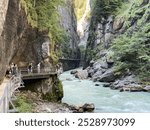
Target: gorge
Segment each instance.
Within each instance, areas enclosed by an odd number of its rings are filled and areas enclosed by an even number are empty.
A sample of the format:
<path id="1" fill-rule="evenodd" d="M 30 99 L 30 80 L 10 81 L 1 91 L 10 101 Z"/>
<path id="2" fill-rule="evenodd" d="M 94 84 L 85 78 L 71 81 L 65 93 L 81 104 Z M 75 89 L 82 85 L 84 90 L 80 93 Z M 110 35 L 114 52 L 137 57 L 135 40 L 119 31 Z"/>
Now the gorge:
<path id="1" fill-rule="evenodd" d="M 36 92 L 39 97 L 49 102 L 63 102 L 76 105 L 82 105 L 85 103 L 94 103 L 96 107 L 95 112 L 149 112 L 148 109 L 150 108 L 148 99 L 149 97 L 149 93 L 143 93 L 150 91 L 150 38 L 149 34 L 150 28 L 150 0 L 90 0 L 33 0 L 0 0 L 0 4 L 1 8 L 0 12 L 1 16 L 0 21 L 0 81 L 2 85 L 6 78 L 5 76 L 6 72 L 10 67 L 11 63 L 17 64 L 20 71 L 21 70 L 27 70 L 29 63 L 33 63 L 33 73 L 37 73 L 37 65 L 40 63 L 41 70 L 48 71 L 45 73 L 55 72 L 59 72 L 59 74 L 53 75 L 45 79 L 40 79 L 24 82 L 25 88 Z M 84 70 L 80 69 L 74 75 L 71 75 L 69 70 L 84 66 L 83 67 Z M 135 109 L 136 98 L 139 104 L 139 109 Z M 142 92 L 132 94 L 127 92 L 119 93 L 124 91 L 133 92 Z M 81 92 L 81 96 L 75 97 L 79 90 Z M 111 88 L 112 89 L 103 88 L 103 86 Z M 62 69 L 67 72 L 62 73 Z M 48 112 L 51 112 L 47 106 Z M 106 100 L 108 103 L 104 104 Z M 114 102 L 120 102 L 118 104 Z M 78 78 L 77 80 L 74 76 Z"/>

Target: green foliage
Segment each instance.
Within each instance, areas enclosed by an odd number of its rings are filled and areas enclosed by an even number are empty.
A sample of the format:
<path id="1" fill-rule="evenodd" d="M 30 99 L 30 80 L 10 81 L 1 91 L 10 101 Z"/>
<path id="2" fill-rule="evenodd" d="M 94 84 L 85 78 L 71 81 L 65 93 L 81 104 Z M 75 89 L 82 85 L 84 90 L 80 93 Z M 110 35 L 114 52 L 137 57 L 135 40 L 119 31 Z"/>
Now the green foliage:
<path id="1" fill-rule="evenodd" d="M 19 112 L 20 113 L 31 113 L 32 111 L 32 107 L 33 109 L 32 104 L 33 103 L 25 98 L 26 97 L 21 96 L 17 96 L 17 99 L 14 104 L 17 109 Z"/>
<path id="2" fill-rule="evenodd" d="M 93 15 L 98 19 L 96 20 L 101 20 L 102 16 L 104 18 L 106 18 L 111 15 L 114 15 L 116 12 L 118 8 L 119 7 L 120 7 L 123 1 L 124 0 L 95 0 L 95 4 L 93 10 Z"/>
<path id="3" fill-rule="evenodd" d="M 56 81 L 54 85 L 56 85 L 52 88 L 54 89 L 52 91 L 54 92 L 45 94 L 42 95 L 43 99 L 53 102 L 56 102 L 61 101 L 61 100 L 63 96 L 63 87 L 62 82 L 58 79 L 56 79 Z"/>
<path id="4" fill-rule="evenodd" d="M 37 27 L 38 22 L 37 19 L 38 16 L 37 15 L 36 9 L 33 5 L 33 3 L 34 5 L 33 0 L 20 0 L 21 2 L 21 4 L 25 11 L 27 16 L 28 22 L 32 27 Z"/>
<path id="5" fill-rule="evenodd" d="M 61 81 L 59 79 L 58 81 L 58 85 L 59 93 L 58 97 L 61 98 L 63 97 L 63 86 Z"/>
<path id="6" fill-rule="evenodd" d="M 130 36 L 123 34 L 123 35 L 119 37 L 114 40 L 112 48 L 114 51 L 114 59 L 116 62 L 116 71 L 119 72 L 124 72 L 128 70 L 128 69 L 137 75 L 141 79 L 146 80 L 150 80 L 150 79 L 147 78 L 150 77 L 150 53 L 149 49 L 148 44 L 150 40 L 149 36 L 148 35 L 148 26 L 150 30 L 149 22 L 148 25 L 147 23 L 143 29 L 136 32 L 132 34 L 134 35 Z"/>
<path id="7" fill-rule="evenodd" d="M 128 8 L 126 9 L 121 7 L 118 11 L 119 16 L 121 16 L 120 14 L 123 14 L 122 17 L 126 18 L 125 19 L 124 27 L 126 27 L 126 32 L 119 37 L 118 37 L 113 41 L 112 48 L 114 51 L 114 57 L 113 55 L 116 65 L 115 64 L 116 71 L 117 75 L 118 74 L 126 72 L 128 70 L 132 71 L 140 79 L 144 81 L 150 81 L 150 53 L 149 49 L 150 35 L 150 23 L 146 22 L 149 18 L 149 13 L 150 9 L 147 7 L 150 5 L 141 6 L 142 0 L 137 0 L 139 1 L 135 1 L 126 4 Z M 133 23 L 137 23 L 136 26 L 136 30 L 134 30 L 134 28 L 132 26 Z"/>
<path id="8" fill-rule="evenodd" d="M 51 50 L 50 55 L 51 53 L 51 58 L 55 64 L 59 61 L 58 60 L 55 50 L 56 45 L 58 45 L 63 44 L 67 42 L 66 37 L 67 37 L 66 33 L 62 28 L 60 25 L 58 10 L 58 6 L 60 5 L 63 6 L 64 4 L 64 0 L 21 0 L 22 7 L 23 7 L 27 15 L 27 17 L 29 24 L 33 27 L 35 27 L 39 29 L 39 31 L 44 31 L 48 32 L 48 36 L 50 37 L 51 45 Z"/>
<path id="9" fill-rule="evenodd" d="M 122 17 L 126 18 L 129 14 L 130 8 L 131 10 L 132 3 L 130 2 L 123 2 L 120 7 L 118 7 L 115 14 L 118 16 L 116 17 Z"/>
<path id="10" fill-rule="evenodd" d="M 85 47 L 82 45 L 80 45 L 79 47 L 82 57 L 85 53 Z"/>

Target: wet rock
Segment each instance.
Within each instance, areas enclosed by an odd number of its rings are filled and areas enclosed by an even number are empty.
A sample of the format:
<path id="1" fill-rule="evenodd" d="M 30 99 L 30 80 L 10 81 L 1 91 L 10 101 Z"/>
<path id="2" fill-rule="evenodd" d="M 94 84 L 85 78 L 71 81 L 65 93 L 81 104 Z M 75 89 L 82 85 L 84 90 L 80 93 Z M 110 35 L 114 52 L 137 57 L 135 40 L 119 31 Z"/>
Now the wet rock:
<path id="1" fill-rule="evenodd" d="M 103 87 L 110 87 L 112 85 L 110 83 L 107 83 L 103 84 Z"/>
<path id="2" fill-rule="evenodd" d="M 72 81 L 72 79 L 70 78 L 66 78 L 67 81 Z"/>
<path id="3" fill-rule="evenodd" d="M 81 107 L 79 107 L 78 112 L 79 113 L 83 113 L 84 111 L 85 110 Z"/>
<path id="4" fill-rule="evenodd" d="M 144 91 L 149 92 L 150 92 L 150 86 L 147 86 L 143 88 Z"/>
<path id="5" fill-rule="evenodd" d="M 88 72 L 88 77 L 92 77 L 94 74 L 94 70 L 95 69 L 91 68 L 87 70 Z"/>
<path id="6" fill-rule="evenodd" d="M 83 79 L 87 79 L 88 78 L 88 74 L 87 70 L 80 70 L 82 71 L 78 71 L 75 75 L 76 78 L 83 80 Z"/>
<path id="7" fill-rule="evenodd" d="M 118 89 L 122 92 L 125 91 L 136 92 L 143 91 L 143 89 L 142 85 L 140 85 L 138 81 L 136 79 L 134 75 L 130 75 L 130 76 L 123 77 L 122 79 L 116 81 L 111 85 L 112 87 L 110 88 L 114 89 Z"/>
<path id="8" fill-rule="evenodd" d="M 143 87 L 140 85 L 134 84 L 130 84 L 130 86 L 126 86 L 120 89 L 120 92 L 126 91 L 131 92 L 139 92 L 143 91 Z"/>
<path id="9" fill-rule="evenodd" d="M 93 59 L 92 62 L 91 60 L 89 66 L 92 67 L 93 67 L 94 63 Z"/>
<path id="10" fill-rule="evenodd" d="M 76 106 L 72 105 L 68 107 L 70 107 L 70 111 L 71 110 L 75 113 L 79 113 L 90 112 L 94 111 L 95 107 L 93 103 L 91 104 L 85 103 L 87 104 L 85 104 L 81 106 Z"/>
<path id="11" fill-rule="evenodd" d="M 93 103 L 91 104 L 87 104 L 87 103 L 82 106 L 82 107 L 85 113 L 86 112 L 90 112 L 94 111 L 95 107 Z"/>
<path id="12" fill-rule="evenodd" d="M 142 92 L 143 90 L 143 88 L 141 87 L 137 88 L 139 87 L 132 87 L 134 88 L 130 88 L 130 92 Z"/>
<path id="13" fill-rule="evenodd" d="M 76 70 L 74 70 L 69 73 L 71 74 L 75 74 L 79 71 Z"/>
<path id="14" fill-rule="evenodd" d="M 95 86 L 100 86 L 100 84 L 95 84 Z"/>

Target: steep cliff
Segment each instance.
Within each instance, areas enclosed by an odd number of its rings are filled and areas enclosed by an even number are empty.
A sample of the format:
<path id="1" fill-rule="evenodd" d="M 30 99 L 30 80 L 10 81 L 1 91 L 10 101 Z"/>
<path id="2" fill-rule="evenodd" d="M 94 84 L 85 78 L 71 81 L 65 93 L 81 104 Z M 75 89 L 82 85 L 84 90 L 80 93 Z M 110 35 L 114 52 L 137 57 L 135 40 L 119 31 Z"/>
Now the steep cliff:
<path id="1" fill-rule="evenodd" d="M 66 36 L 64 39 L 63 44 L 60 45 L 62 46 L 59 46 L 60 50 L 60 57 L 64 58 L 79 59 L 80 59 L 80 51 L 78 47 L 79 41 L 79 37 L 77 33 L 77 21 L 76 16 L 74 10 L 74 5 L 72 0 L 65 0 L 64 4 L 63 6 L 59 6 L 58 11 L 59 11 L 60 19 L 60 23 L 61 25 L 64 29 Z"/>
<path id="2" fill-rule="evenodd" d="M 130 1 L 126 2 L 122 0 L 118 0 L 118 2 L 114 1 L 110 1 L 108 0 L 104 2 L 97 0 L 92 12 L 91 21 L 89 29 L 89 35 L 86 50 L 85 60 L 84 64 L 84 68 L 88 67 L 89 76 L 93 78 L 93 80 L 97 81 L 106 82 L 115 82 L 112 88 L 119 88 L 126 87 L 133 88 L 133 91 L 138 91 L 142 90 L 145 86 L 149 84 L 150 80 L 150 65 L 149 40 L 149 35 L 150 5 L 149 0 Z M 123 80 L 121 81 L 117 79 Z"/>
<path id="3" fill-rule="evenodd" d="M 1 0 L 0 3 L 0 13 L 1 17 L 0 22 L 0 71 L 1 69 L 0 74 L 0 81 L 1 81 L 5 74 L 6 69 L 5 64 L 6 66 L 7 62 L 5 59 L 5 52 L 4 54 L 5 48 L 5 44 L 3 43 L 4 39 L 3 33 L 3 29 L 6 17 L 6 15 L 8 7 L 8 0 Z"/>
<path id="4" fill-rule="evenodd" d="M 77 45 L 78 37 L 76 33 L 76 25 L 71 20 L 75 21 L 74 15 L 70 14 L 67 16 L 70 21 L 67 28 L 63 20 L 67 18 L 60 19 L 57 9 L 59 5 L 64 6 L 60 3 L 64 1 L 55 0 L 50 2 L 43 0 L 38 1 L 22 0 L 11 0 L 9 1 L 5 0 L 1 0 L 0 6 L 2 6 L 0 12 L 2 17 L 0 19 L 0 60 L 0 81 L 2 82 L 6 72 L 12 62 L 18 65 L 19 68 L 26 67 L 32 61 L 34 69 L 37 69 L 37 64 L 41 62 L 41 69 L 48 69 L 54 71 L 56 70 L 56 66 L 58 62 L 58 52 L 57 54 L 58 49 L 57 47 L 61 45 L 64 37 L 65 37 L 64 33 L 66 28 L 70 29 L 71 37 L 69 42 L 71 47 L 75 52 L 74 56 L 77 57 Z M 41 93 L 45 99 L 56 101 L 60 100 L 63 96 L 62 84 L 58 79 L 57 75 L 46 80 L 42 80 L 34 83 L 37 87 L 37 91 Z M 64 10 L 71 13 L 72 7 L 68 8 Z M 64 24 L 63 29 L 60 24 L 60 21 Z M 69 8 L 71 11 L 66 10 Z"/>

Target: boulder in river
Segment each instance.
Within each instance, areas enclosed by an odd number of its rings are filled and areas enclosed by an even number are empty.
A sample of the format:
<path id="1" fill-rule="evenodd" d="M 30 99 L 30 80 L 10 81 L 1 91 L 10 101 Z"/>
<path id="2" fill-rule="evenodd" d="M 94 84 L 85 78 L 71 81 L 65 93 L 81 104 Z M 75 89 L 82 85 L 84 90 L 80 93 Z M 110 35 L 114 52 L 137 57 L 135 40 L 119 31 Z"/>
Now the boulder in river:
<path id="1" fill-rule="evenodd" d="M 150 86 L 147 86 L 143 88 L 143 91 L 150 92 Z"/>
<path id="2" fill-rule="evenodd" d="M 66 78 L 67 81 L 72 81 L 72 79 L 70 78 Z"/>
<path id="3" fill-rule="evenodd" d="M 114 74 L 114 70 L 112 69 L 110 69 L 107 71 L 98 78 L 98 81 L 103 82 L 114 82 L 116 78 Z"/>
<path id="4" fill-rule="evenodd" d="M 143 89 L 141 85 L 133 84 L 135 85 L 127 86 L 126 86 L 120 89 L 120 92 L 128 91 L 131 92 L 139 92 L 143 91 Z"/>
<path id="5" fill-rule="evenodd" d="M 75 75 L 76 78 L 83 80 L 83 79 L 87 79 L 88 78 L 88 74 L 87 70 L 79 70 L 81 71 L 77 71 L 77 73 Z"/>
<path id="6" fill-rule="evenodd" d="M 73 70 L 69 73 L 71 74 L 75 74 L 79 71 L 76 70 Z"/>
<path id="7" fill-rule="evenodd" d="M 94 111 L 95 107 L 93 103 L 89 104 L 87 104 L 87 103 L 82 106 L 82 107 L 85 113 L 86 112 L 90 112 Z"/>
<path id="8" fill-rule="evenodd" d="M 95 106 L 92 102 L 91 104 L 85 103 L 84 105 L 80 106 L 76 106 L 72 105 L 68 107 L 70 107 L 70 111 L 71 110 L 75 113 L 80 113 L 89 112 L 93 112 L 95 108 Z"/>
<path id="9" fill-rule="evenodd" d="M 112 85 L 109 83 L 105 83 L 104 82 L 103 87 L 110 87 Z"/>

